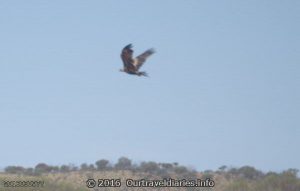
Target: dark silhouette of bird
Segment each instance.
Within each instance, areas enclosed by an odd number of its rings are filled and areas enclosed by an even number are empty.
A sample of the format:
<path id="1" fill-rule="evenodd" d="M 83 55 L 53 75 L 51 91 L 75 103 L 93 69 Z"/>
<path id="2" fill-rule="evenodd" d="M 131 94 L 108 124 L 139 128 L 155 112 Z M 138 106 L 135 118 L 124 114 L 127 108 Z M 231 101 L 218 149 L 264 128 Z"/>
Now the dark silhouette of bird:
<path id="1" fill-rule="evenodd" d="M 121 54 L 121 58 L 123 62 L 124 66 L 122 70 L 121 68 L 120 71 L 125 72 L 129 74 L 140 76 L 148 76 L 146 72 L 142 71 L 139 71 L 140 67 L 144 64 L 147 58 L 155 52 L 154 49 L 149 49 L 147 50 L 143 53 L 135 58 L 133 58 L 133 54 L 132 45 L 131 43 L 123 48 Z"/>

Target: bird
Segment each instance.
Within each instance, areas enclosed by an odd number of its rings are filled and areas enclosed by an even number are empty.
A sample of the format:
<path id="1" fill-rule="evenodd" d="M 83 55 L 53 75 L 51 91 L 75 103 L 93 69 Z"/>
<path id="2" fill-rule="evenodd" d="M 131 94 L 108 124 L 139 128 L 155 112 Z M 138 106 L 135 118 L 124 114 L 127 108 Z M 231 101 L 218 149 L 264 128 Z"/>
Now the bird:
<path id="1" fill-rule="evenodd" d="M 121 72 L 125 72 L 125 73 L 139 76 L 143 76 L 147 77 L 149 75 L 144 71 L 139 71 L 140 67 L 145 63 L 146 59 L 154 53 L 155 53 L 154 49 L 152 48 L 147 50 L 143 53 L 135 58 L 133 58 L 133 55 L 132 44 L 129 44 L 123 48 L 121 54 L 121 58 L 123 62 L 123 69 L 120 69 Z"/>

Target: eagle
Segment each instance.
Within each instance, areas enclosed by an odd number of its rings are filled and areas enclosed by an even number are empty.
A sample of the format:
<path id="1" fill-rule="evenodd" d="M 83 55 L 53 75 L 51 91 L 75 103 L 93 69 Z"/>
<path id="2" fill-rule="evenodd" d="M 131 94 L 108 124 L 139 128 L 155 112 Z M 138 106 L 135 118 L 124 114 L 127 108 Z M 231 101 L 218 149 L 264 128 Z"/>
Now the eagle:
<path id="1" fill-rule="evenodd" d="M 129 44 L 123 48 L 121 54 L 121 58 L 123 62 L 124 67 L 119 71 L 125 72 L 129 74 L 140 76 L 148 76 L 146 72 L 142 71 L 139 71 L 140 67 L 144 64 L 147 58 L 155 52 L 152 48 L 147 50 L 143 53 L 135 58 L 133 58 L 133 55 L 132 44 Z"/>

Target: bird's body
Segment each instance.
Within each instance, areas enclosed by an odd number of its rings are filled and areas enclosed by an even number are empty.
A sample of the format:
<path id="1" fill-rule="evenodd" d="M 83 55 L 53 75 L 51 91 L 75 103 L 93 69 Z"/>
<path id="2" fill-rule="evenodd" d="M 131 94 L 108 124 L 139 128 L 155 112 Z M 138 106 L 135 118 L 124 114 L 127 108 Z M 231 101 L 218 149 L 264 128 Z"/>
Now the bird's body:
<path id="1" fill-rule="evenodd" d="M 148 73 L 139 71 L 140 67 L 141 67 L 148 57 L 154 53 L 154 49 L 150 49 L 146 51 L 140 55 L 135 58 L 133 58 L 133 53 L 132 46 L 133 45 L 129 44 L 122 49 L 121 58 L 123 62 L 124 66 L 120 71 L 125 72 L 129 74 L 141 76 L 147 76 L 147 74 Z"/>

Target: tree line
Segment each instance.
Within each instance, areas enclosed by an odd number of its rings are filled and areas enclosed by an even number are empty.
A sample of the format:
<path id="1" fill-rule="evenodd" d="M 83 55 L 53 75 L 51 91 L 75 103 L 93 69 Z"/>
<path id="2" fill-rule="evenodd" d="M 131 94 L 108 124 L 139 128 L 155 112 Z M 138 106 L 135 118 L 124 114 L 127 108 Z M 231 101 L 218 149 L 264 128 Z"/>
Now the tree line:
<path id="1" fill-rule="evenodd" d="M 217 181 L 217 186 L 222 185 L 216 190 L 229 191 L 275 191 L 300 191 L 300 186 L 299 171 L 296 169 L 290 169 L 280 172 L 263 172 L 251 166 L 243 166 L 238 168 L 222 166 L 217 170 L 206 170 L 202 172 L 180 165 L 176 162 L 172 163 L 159 163 L 151 161 L 149 162 L 142 162 L 138 164 L 133 163 L 131 159 L 124 157 L 118 159 L 117 163 L 113 164 L 108 160 L 104 159 L 101 159 L 92 164 L 84 163 L 78 166 L 74 165 L 68 165 L 54 166 L 44 163 L 40 163 L 32 168 L 25 168 L 21 166 L 8 166 L 4 169 L 6 173 L 15 174 L 21 174 L 33 176 L 37 176 L 42 174 L 53 173 L 85 172 L 117 171 L 116 172 L 127 170 L 137 174 L 134 175 L 145 177 L 149 175 L 156 175 L 162 178 L 176 177 L 177 178 L 194 179 L 199 178 L 203 179 L 210 178 Z"/>
<path id="2" fill-rule="evenodd" d="M 265 173 L 250 166 L 243 166 L 239 168 L 230 167 L 222 166 L 216 171 L 208 170 L 202 171 L 204 172 L 199 172 L 193 169 L 180 165 L 176 162 L 172 163 L 159 163 L 151 161 L 147 162 L 142 162 L 138 164 L 134 164 L 131 160 L 126 157 L 119 158 L 117 163 L 113 164 L 108 160 L 104 159 L 100 159 L 93 164 L 84 163 L 78 166 L 71 164 L 67 165 L 55 166 L 49 165 L 45 163 L 38 163 L 35 167 L 31 168 L 27 168 L 20 166 L 8 166 L 4 169 L 6 173 L 15 174 L 35 175 L 39 175 L 45 173 L 66 173 L 76 171 L 111 171 L 128 170 L 134 172 L 142 172 L 160 176 L 163 177 L 168 177 L 173 174 L 179 175 L 183 177 L 188 177 L 192 178 L 197 176 L 197 174 L 201 173 L 203 178 L 212 178 L 217 175 L 221 175 L 228 179 L 237 179 L 257 180 L 262 179 L 267 176 L 279 176 L 284 175 L 298 179 L 298 169 L 289 169 L 280 173 L 272 172 L 267 172 Z"/>
<path id="3" fill-rule="evenodd" d="M 167 176 L 170 174 L 177 174 L 185 176 L 195 177 L 197 172 L 194 170 L 178 164 L 177 162 L 171 163 L 157 163 L 152 161 L 146 162 L 142 162 L 139 164 L 133 164 L 132 160 L 131 160 L 126 157 L 119 158 L 117 163 L 113 164 L 108 160 L 104 159 L 100 159 L 93 164 L 84 163 L 78 166 L 71 164 L 67 165 L 55 166 L 49 165 L 45 163 L 40 163 L 33 167 L 27 168 L 20 166 L 8 166 L 3 170 L 7 173 L 16 174 L 35 175 L 39 175 L 43 173 L 65 173 L 75 171 L 112 171 L 125 170 L 129 170 L 133 172 L 143 172 L 152 174 L 156 174 L 162 176 Z"/>

